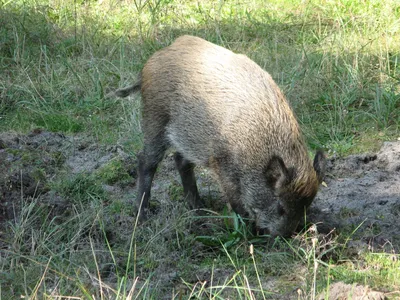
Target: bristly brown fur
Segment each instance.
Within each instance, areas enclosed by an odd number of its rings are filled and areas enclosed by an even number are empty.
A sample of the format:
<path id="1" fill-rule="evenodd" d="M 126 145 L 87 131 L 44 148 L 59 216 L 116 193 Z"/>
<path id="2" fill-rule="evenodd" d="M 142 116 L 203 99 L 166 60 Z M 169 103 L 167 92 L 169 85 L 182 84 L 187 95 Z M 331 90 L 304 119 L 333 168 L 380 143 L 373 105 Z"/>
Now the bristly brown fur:
<path id="1" fill-rule="evenodd" d="M 317 192 L 320 179 L 323 175 L 324 161 L 319 155 L 312 164 L 299 126 L 289 104 L 271 76 L 245 55 L 237 54 L 199 38 L 191 36 L 182 36 L 171 45 L 157 52 L 148 60 L 134 85 L 117 91 L 116 94 L 123 97 L 140 90 L 142 95 L 142 126 L 144 137 L 144 148 L 139 160 L 138 204 L 143 198 L 143 207 L 146 212 L 150 195 L 151 184 L 155 171 L 167 148 L 173 146 L 177 151 L 175 158 L 177 167 L 180 173 L 186 197 L 193 208 L 204 205 L 198 193 L 193 170 L 195 164 L 207 167 L 214 171 L 224 193 L 234 210 L 239 213 L 244 213 L 255 220 L 257 226 L 268 231 L 273 235 L 288 235 L 293 231 L 303 213 L 299 206 L 308 206 Z"/>

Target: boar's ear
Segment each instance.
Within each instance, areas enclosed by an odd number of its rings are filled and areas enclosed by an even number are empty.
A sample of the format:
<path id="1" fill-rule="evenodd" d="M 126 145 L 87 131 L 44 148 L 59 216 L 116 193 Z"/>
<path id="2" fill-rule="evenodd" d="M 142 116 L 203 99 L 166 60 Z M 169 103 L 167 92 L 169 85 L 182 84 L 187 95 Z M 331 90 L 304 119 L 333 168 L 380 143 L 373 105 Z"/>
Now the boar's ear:
<path id="1" fill-rule="evenodd" d="M 290 182 L 290 172 L 285 165 L 281 157 L 277 156 L 273 156 L 268 163 L 265 169 L 264 170 L 264 174 L 266 179 L 269 186 L 275 190 L 279 191 L 282 187 Z"/>
<path id="2" fill-rule="evenodd" d="M 321 183 L 323 180 L 325 175 L 326 167 L 326 159 L 324 154 L 322 150 L 318 150 L 315 156 L 313 164 L 314 169 L 316 172 L 319 183 Z"/>

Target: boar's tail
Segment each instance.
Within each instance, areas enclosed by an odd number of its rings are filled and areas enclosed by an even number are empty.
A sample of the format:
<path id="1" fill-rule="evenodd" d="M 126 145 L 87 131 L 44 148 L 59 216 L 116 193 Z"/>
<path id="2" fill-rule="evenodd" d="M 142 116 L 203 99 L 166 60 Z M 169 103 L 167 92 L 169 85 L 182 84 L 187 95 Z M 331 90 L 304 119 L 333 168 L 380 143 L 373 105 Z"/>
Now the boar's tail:
<path id="1" fill-rule="evenodd" d="M 137 77 L 137 81 L 132 85 L 115 91 L 115 95 L 122 98 L 125 97 L 129 96 L 129 95 L 140 91 L 141 89 L 141 85 L 142 81 L 141 74 L 140 72 Z"/>

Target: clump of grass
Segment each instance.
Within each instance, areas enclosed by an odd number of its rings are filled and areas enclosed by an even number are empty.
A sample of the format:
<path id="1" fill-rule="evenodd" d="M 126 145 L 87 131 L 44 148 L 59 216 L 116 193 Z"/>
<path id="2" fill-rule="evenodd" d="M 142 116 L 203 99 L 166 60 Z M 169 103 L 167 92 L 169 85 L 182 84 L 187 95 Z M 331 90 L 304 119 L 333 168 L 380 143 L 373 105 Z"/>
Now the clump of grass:
<path id="1" fill-rule="evenodd" d="M 262 242 L 263 239 L 253 234 L 252 229 L 252 225 L 247 223 L 243 220 L 241 216 L 233 212 L 229 212 L 226 206 L 222 215 L 213 216 L 209 216 L 208 218 L 223 219 L 223 226 L 215 226 L 210 235 L 202 235 L 196 236 L 196 240 L 202 243 L 207 246 L 216 247 L 222 247 L 225 249 L 229 249 L 241 243 L 253 243 Z"/>
<path id="2" fill-rule="evenodd" d="M 59 182 L 54 185 L 54 189 L 62 195 L 74 203 L 86 203 L 90 202 L 94 200 L 105 200 L 107 197 L 106 191 L 102 187 L 100 182 L 91 174 L 80 173 L 72 177 L 65 178 Z"/>
<path id="3" fill-rule="evenodd" d="M 112 160 L 97 170 L 96 171 L 94 175 L 96 177 L 102 182 L 112 185 L 118 182 L 125 184 L 129 183 L 132 179 L 128 172 L 123 160 L 118 158 Z"/>

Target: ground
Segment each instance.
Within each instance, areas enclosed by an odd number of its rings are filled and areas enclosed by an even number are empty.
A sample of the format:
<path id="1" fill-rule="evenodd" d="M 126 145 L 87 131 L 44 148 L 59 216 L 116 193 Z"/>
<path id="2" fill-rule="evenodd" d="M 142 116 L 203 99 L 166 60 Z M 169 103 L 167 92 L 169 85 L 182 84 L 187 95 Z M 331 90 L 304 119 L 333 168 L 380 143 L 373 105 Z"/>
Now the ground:
<path id="1" fill-rule="evenodd" d="M 108 195 L 104 205 L 110 209 L 104 214 L 105 234 L 110 244 L 118 244 L 125 239 L 129 241 L 135 220 L 132 211 L 122 212 L 120 207 L 131 207 L 135 196 L 135 160 L 120 147 L 104 147 L 84 136 L 59 134 L 37 129 L 25 135 L 8 132 L 0 134 L 0 233 L 2 237 L 0 243 L 1 249 L 12 249 L 11 227 L 24 218 L 24 209 L 30 202 L 47 207 L 46 218 L 62 224 L 72 216 L 79 203 L 90 203 Z M 344 158 L 332 157 L 328 158 L 327 176 L 310 210 L 308 221 L 317 225 L 316 230 L 327 236 L 345 232 L 349 238 L 345 241 L 349 255 L 356 257 L 366 251 L 382 251 L 386 253 L 398 253 L 400 246 L 400 224 L 398 220 L 400 213 L 400 141 L 384 142 L 379 152 L 370 154 L 352 155 Z M 179 261 L 184 256 L 184 264 L 193 265 L 210 256 L 213 250 L 202 243 L 200 238 L 189 246 L 185 244 L 185 236 L 203 236 L 205 243 L 214 230 L 198 221 L 192 222 L 189 227 L 178 231 L 173 227 L 183 220 L 187 211 L 181 197 L 182 191 L 171 153 L 164 160 L 157 173 L 152 190 L 153 206 L 152 222 L 134 230 L 150 231 L 143 246 L 148 255 L 162 256 L 150 261 L 144 260 L 143 265 L 135 271 L 147 277 L 146 269 L 156 270 L 153 275 L 159 287 L 172 286 L 179 291 L 182 277 L 188 282 L 204 282 L 213 278 L 221 284 L 236 268 L 216 267 L 211 271 L 195 265 L 195 273 L 185 273 Z M 219 192 L 207 170 L 197 169 L 200 192 L 213 211 L 223 210 L 225 204 L 218 202 Z M 115 281 L 115 269 L 100 267 L 104 280 Z M 167 256 L 161 252 L 152 252 L 152 243 L 168 243 Z M 343 293 L 347 289 L 353 290 L 355 286 L 343 284 L 342 288 L 332 284 L 332 295 Z M 289 299 L 296 297 L 297 282 L 293 279 L 294 283 L 286 292 L 285 297 Z M 273 279 L 271 290 L 280 285 Z"/>
<path id="2" fill-rule="evenodd" d="M 321 215 L 314 220 L 322 222 L 329 227 L 335 227 L 337 230 L 355 228 L 354 239 L 367 247 L 378 249 L 386 248 L 398 251 L 400 247 L 400 237 L 398 233 L 400 229 L 400 224 L 398 220 L 400 213 L 400 141 L 394 142 L 385 142 L 378 153 L 357 155 L 353 155 L 343 158 L 330 158 L 328 172 L 326 180 L 326 186 L 322 186 L 320 191 L 313 204 L 313 208 L 321 211 Z"/>

